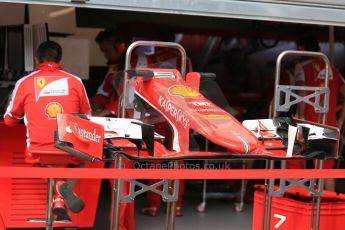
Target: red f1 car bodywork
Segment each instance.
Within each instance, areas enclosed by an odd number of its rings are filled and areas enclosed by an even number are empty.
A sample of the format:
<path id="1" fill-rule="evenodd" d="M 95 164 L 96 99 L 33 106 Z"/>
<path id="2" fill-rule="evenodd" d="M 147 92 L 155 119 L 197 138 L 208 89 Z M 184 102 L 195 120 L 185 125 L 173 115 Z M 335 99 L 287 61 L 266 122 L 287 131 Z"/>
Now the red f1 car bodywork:
<path id="1" fill-rule="evenodd" d="M 286 146 L 282 142 L 282 138 L 277 135 L 276 131 L 277 127 L 270 128 L 270 130 L 266 130 L 262 123 L 257 120 L 257 125 L 254 129 L 250 130 L 238 121 L 231 115 L 211 102 L 200 93 L 198 87 L 201 78 L 199 73 L 194 72 L 187 74 L 185 81 L 177 70 L 167 69 L 151 69 L 145 71 L 152 71 L 151 77 L 137 77 L 131 80 L 131 84 L 134 89 L 135 95 L 164 117 L 172 128 L 173 132 L 173 140 L 172 151 L 165 151 L 163 146 L 154 145 L 159 148 L 155 150 L 156 157 L 208 157 L 230 157 L 232 156 L 243 157 L 284 158 L 289 158 L 286 151 Z M 195 152 L 189 150 L 189 138 L 191 133 L 196 133 L 201 135 L 206 139 L 221 147 L 225 148 L 227 152 Z M 326 156 L 333 159 L 337 157 L 338 148 L 339 132 L 337 128 L 325 126 L 299 120 L 294 120 L 298 125 L 305 126 L 322 127 L 324 133 L 332 133 L 330 140 L 332 147 L 330 153 Z M 293 158 L 298 158 L 303 157 L 302 155 L 294 153 Z M 150 113 L 144 117 L 150 122 Z M 327 135 L 321 136 L 321 138 L 329 139 Z"/>
<path id="2" fill-rule="evenodd" d="M 173 150 L 185 152 L 189 150 L 189 137 L 190 129 L 198 133 L 214 143 L 227 149 L 232 152 L 239 153 L 244 153 L 254 152 L 258 146 L 258 141 L 256 137 L 231 115 L 211 102 L 200 93 L 198 88 L 189 86 L 188 79 L 191 75 L 187 75 L 187 81 L 185 81 L 177 70 L 165 69 L 159 69 L 154 72 L 154 77 L 148 80 L 138 77 L 134 83 L 135 94 L 155 109 L 165 117 L 173 129 L 174 133 Z M 200 75 L 197 73 L 191 73 L 195 75 Z M 192 79 L 195 81 L 195 77 Z"/>

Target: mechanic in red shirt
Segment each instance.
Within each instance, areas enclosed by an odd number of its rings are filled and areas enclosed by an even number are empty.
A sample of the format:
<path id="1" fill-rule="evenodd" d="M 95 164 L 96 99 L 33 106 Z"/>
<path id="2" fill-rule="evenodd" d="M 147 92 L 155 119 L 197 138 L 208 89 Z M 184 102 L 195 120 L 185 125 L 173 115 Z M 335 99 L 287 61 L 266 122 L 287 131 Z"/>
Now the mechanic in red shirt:
<path id="1" fill-rule="evenodd" d="M 12 93 L 8 107 L 4 117 L 6 125 L 13 126 L 24 120 L 27 130 L 27 147 L 25 152 L 26 162 L 40 164 L 40 160 L 35 153 L 42 151 L 50 151 L 57 152 L 58 150 L 54 148 L 54 132 L 56 129 L 56 119 L 57 113 L 67 113 L 90 114 L 91 110 L 86 92 L 82 82 L 79 78 L 64 71 L 59 64 L 62 56 L 62 49 L 58 43 L 51 41 L 46 41 L 39 45 L 36 55 L 35 61 L 37 66 L 34 72 L 18 80 Z M 57 180 L 55 186 L 55 190 L 53 205 L 53 212 L 56 216 L 56 220 L 71 220 L 65 208 L 65 204 L 72 212 L 78 213 L 84 208 L 84 202 L 73 192 L 73 188 L 77 181 L 75 178 L 70 180 Z M 82 165 L 82 162 L 77 159 L 70 159 L 76 165 Z M 49 165 L 54 165 L 54 162 L 50 162 Z"/>
<path id="2" fill-rule="evenodd" d="M 118 116 L 118 109 L 119 99 L 122 94 L 123 86 L 123 73 L 120 71 L 124 70 L 125 64 L 125 56 L 127 45 L 126 40 L 123 34 L 119 29 L 112 28 L 108 28 L 98 33 L 95 39 L 104 55 L 107 60 L 108 70 L 104 80 L 98 88 L 96 95 L 91 100 L 93 111 L 93 116 Z M 150 61 L 145 55 L 137 55 L 134 52 L 132 56 L 131 67 L 134 68 L 147 67 Z"/>
<path id="3" fill-rule="evenodd" d="M 317 87 L 318 86 L 323 87 L 325 82 L 325 62 L 319 58 L 309 58 L 304 60 L 303 60 L 295 66 L 294 80 L 296 85 L 309 86 Z M 333 66 L 330 71 L 329 82 L 330 95 L 329 100 L 329 110 L 326 116 L 326 125 L 335 126 L 341 129 L 343 125 L 345 117 L 345 103 L 341 107 L 340 116 L 336 117 L 337 109 L 337 101 L 339 94 L 345 99 L 345 82 L 338 70 Z M 308 121 L 322 123 L 322 113 L 316 113 L 313 106 L 305 103 L 300 103 L 297 107 L 297 116 Z M 311 35 L 303 35 L 297 42 L 298 50 L 320 52 L 319 44 L 316 38 Z M 303 168 L 304 161 L 288 161 L 287 168 Z M 335 179 L 325 179 L 325 188 L 334 191 L 335 189 Z M 334 160 L 324 160 L 324 168 L 331 169 L 334 167 Z"/>

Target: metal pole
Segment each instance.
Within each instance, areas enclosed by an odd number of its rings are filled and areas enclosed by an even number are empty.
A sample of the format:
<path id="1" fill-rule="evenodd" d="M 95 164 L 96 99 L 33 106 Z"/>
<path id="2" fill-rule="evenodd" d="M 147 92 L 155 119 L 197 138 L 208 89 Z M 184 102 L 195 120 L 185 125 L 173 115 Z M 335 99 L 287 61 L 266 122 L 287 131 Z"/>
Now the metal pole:
<path id="1" fill-rule="evenodd" d="M 320 217 L 321 204 L 322 198 L 322 194 L 324 183 L 324 179 L 320 178 L 318 180 L 318 186 L 317 193 L 318 191 L 317 204 L 316 216 L 315 225 L 315 229 L 313 230 L 317 230 L 319 229 Z M 330 32 L 329 30 L 330 36 L 330 57 L 333 63 L 334 57 L 334 49 L 333 51 L 334 45 L 334 27 L 330 27 Z M 325 87 L 329 88 L 329 73 L 331 70 L 331 65 L 329 61 L 325 60 L 326 64 L 326 66 Z M 322 120 L 322 122 L 325 126 L 327 118 L 326 113 L 323 113 Z M 317 160 L 319 169 L 323 169 L 323 160 Z M 314 212 L 313 211 L 312 216 L 313 217 L 314 216 Z M 326 100 L 326 99 L 327 98 L 323 99 Z M 329 103 L 329 101 L 326 102 Z"/>
<path id="2" fill-rule="evenodd" d="M 320 194 L 317 198 L 317 210 L 316 214 L 315 229 L 313 230 L 319 230 L 320 216 L 321 204 L 322 198 L 322 194 L 324 183 L 324 179 L 320 178 L 319 177 L 318 184 L 318 193 Z M 318 168 L 321 169 L 323 169 L 323 160 L 319 160 L 319 164 Z"/>
<path id="3" fill-rule="evenodd" d="M 52 205 L 53 191 L 54 179 L 52 178 L 48 178 L 47 185 L 47 189 L 48 189 L 47 193 L 46 216 L 46 230 L 53 230 L 53 224 L 52 209 Z"/>
<path id="4" fill-rule="evenodd" d="M 248 181 L 247 179 L 242 179 L 241 181 L 240 198 L 239 204 L 235 205 L 235 209 L 238 213 L 239 212 L 243 211 L 244 205 L 244 200 L 246 189 L 246 188 Z M 242 160 L 242 169 L 245 170 L 246 168 L 246 161 L 244 160 Z"/>
<path id="5" fill-rule="evenodd" d="M 264 184 L 263 201 L 262 214 L 262 218 L 261 229 L 264 230 L 265 228 L 265 224 L 267 216 L 266 213 L 267 215 L 267 204 L 266 206 L 267 200 L 266 202 L 267 197 L 268 181 L 268 179 L 266 179 L 264 180 Z M 271 161 L 267 160 L 266 159 L 265 169 L 268 169 L 269 167 L 269 162 Z"/>
<path id="6" fill-rule="evenodd" d="M 122 190 L 121 187 L 122 180 L 120 179 L 114 179 L 113 183 L 112 194 L 111 213 L 110 229 L 113 230 L 117 230 L 119 229 L 120 213 L 120 199 Z M 114 168 L 120 169 L 121 167 L 122 169 L 122 156 L 117 156 L 114 161 Z"/>
<path id="7" fill-rule="evenodd" d="M 115 193 L 116 189 L 115 185 L 116 183 L 116 179 L 111 180 L 113 181 L 112 187 L 111 190 L 111 199 L 110 216 L 111 214 L 110 223 L 110 230 L 113 229 L 114 224 L 115 206 L 115 201 L 116 191 Z M 118 158 L 116 157 L 115 156 L 114 163 L 114 167 L 116 170 L 117 162 Z"/>
<path id="8" fill-rule="evenodd" d="M 170 225 L 170 220 L 169 216 L 171 207 L 169 206 L 171 206 L 170 202 L 167 202 L 166 211 L 166 221 L 165 225 L 166 223 L 165 229 L 168 230 Z M 170 187 L 170 182 L 169 185 Z"/>
<path id="9" fill-rule="evenodd" d="M 176 202 L 168 202 L 167 205 L 167 215 L 166 226 L 166 230 L 174 230 L 175 228 L 175 214 L 176 206 Z M 171 182 L 172 181 L 168 182 L 171 183 Z"/>
<path id="10" fill-rule="evenodd" d="M 273 190 L 274 188 L 274 179 L 269 179 L 268 200 L 267 210 L 266 219 L 266 230 L 269 230 L 270 228 L 271 212 L 272 200 L 271 189 Z M 270 169 L 273 169 L 274 167 L 274 161 L 272 160 L 270 160 Z"/>
<path id="11" fill-rule="evenodd" d="M 166 230 L 174 230 L 175 228 L 175 221 L 176 203 L 178 201 L 173 201 L 175 202 L 168 202 L 167 205 L 167 209 L 166 226 Z M 175 190 L 175 186 L 178 186 L 179 180 L 169 180 L 169 195 L 173 194 Z M 178 163 L 179 162 L 175 161 L 173 163 L 173 168 L 178 168 Z M 178 193 L 178 191 L 176 192 Z M 178 194 L 176 195 L 178 196 Z"/>
<path id="12" fill-rule="evenodd" d="M 268 207 L 267 200 L 270 196 L 269 197 L 269 193 L 267 193 L 268 187 L 268 179 L 265 179 L 264 182 L 263 201 L 262 213 L 262 217 L 261 230 L 263 230 L 265 229 L 265 225 L 267 221 L 268 216 L 267 218 Z M 276 108 L 275 110 L 274 104 L 271 103 L 269 109 L 269 117 L 273 119 Z M 275 83 L 276 85 L 279 84 L 280 79 L 280 60 L 279 62 L 279 66 L 275 68 L 279 69 L 279 71 L 276 72 L 276 78 Z M 265 165 L 265 169 L 269 169 L 269 168 L 273 163 L 273 169 L 274 167 L 274 161 L 272 164 L 272 160 L 266 160 Z M 274 92 L 274 97 L 275 99 L 276 92 Z M 276 90 L 276 89 L 277 88 L 273 89 Z"/>
<path id="13" fill-rule="evenodd" d="M 205 211 L 206 205 L 207 189 L 207 181 L 205 178 L 203 181 L 203 189 L 202 198 L 202 202 L 200 206 L 202 210 L 201 210 L 202 212 Z M 209 148 L 209 142 L 206 138 L 205 143 L 205 151 L 208 152 Z M 209 161 L 205 161 L 205 163 L 204 167 L 207 166 L 208 162 Z"/>
<path id="14" fill-rule="evenodd" d="M 200 206 L 201 208 L 200 207 L 201 212 L 205 211 L 206 205 L 207 188 L 207 181 L 205 178 L 203 181 L 203 187 L 202 198 L 202 202 Z"/>
<path id="15" fill-rule="evenodd" d="M 315 202 L 316 198 L 315 200 L 315 196 L 314 194 L 312 198 L 311 209 L 311 222 L 310 227 L 311 225 L 310 229 L 313 230 L 314 230 L 315 226 Z M 316 186 L 316 184 L 313 185 Z"/>

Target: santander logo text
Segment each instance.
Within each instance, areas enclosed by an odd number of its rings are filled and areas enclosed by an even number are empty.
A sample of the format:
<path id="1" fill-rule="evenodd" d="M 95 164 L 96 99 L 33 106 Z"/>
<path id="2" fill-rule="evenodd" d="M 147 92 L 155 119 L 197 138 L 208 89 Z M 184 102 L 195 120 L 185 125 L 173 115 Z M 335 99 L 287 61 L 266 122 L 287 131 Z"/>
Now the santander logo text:
<path id="1" fill-rule="evenodd" d="M 81 139 L 87 141 L 91 141 L 96 143 L 100 143 L 101 137 L 102 136 L 98 135 L 95 128 L 91 131 L 90 131 L 83 127 L 79 127 L 78 123 L 77 122 L 73 122 L 73 123 L 66 127 L 66 132 L 71 133 L 78 136 Z"/>

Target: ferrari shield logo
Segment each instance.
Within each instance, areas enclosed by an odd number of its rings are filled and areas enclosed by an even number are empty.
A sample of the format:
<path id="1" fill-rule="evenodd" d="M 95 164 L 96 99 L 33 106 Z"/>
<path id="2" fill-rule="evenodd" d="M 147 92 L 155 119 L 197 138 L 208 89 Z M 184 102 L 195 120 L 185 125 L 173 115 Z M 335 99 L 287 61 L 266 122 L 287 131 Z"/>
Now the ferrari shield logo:
<path id="1" fill-rule="evenodd" d="M 45 77 L 36 77 L 34 81 L 35 87 L 35 91 L 36 101 L 38 101 L 40 97 L 59 96 L 64 96 L 69 95 L 69 92 L 68 77 L 66 77 L 62 78 L 58 76 L 49 76 Z"/>
<path id="2" fill-rule="evenodd" d="M 36 81 L 36 83 L 39 88 L 43 88 L 45 86 L 46 82 L 45 78 L 37 78 Z"/>

